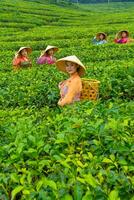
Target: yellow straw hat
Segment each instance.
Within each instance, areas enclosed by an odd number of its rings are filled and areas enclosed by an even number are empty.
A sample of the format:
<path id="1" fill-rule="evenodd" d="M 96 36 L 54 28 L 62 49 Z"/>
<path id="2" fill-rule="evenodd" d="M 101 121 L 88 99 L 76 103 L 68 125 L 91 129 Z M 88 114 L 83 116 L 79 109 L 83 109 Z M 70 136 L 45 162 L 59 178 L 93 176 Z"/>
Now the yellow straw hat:
<path id="1" fill-rule="evenodd" d="M 32 51 L 33 50 L 29 47 L 21 47 L 17 52 L 16 54 L 20 54 L 21 51 L 25 49 L 26 49 L 28 53 L 31 53 Z"/>
<path id="2" fill-rule="evenodd" d="M 45 50 L 40 54 L 43 55 L 48 51 L 48 50 L 53 49 L 55 53 L 56 52 L 60 49 L 58 47 L 54 46 L 48 45 Z"/>
<path id="3" fill-rule="evenodd" d="M 118 36 L 121 37 L 121 36 L 124 31 L 127 35 L 128 38 L 129 36 L 129 32 L 127 30 L 123 30 L 118 32 Z"/>
<path id="4" fill-rule="evenodd" d="M 79 69 L 78 73 L 80 76 L 84 75 L 86 69 L 85 68 L 85 67 L 78 58 L 74 55 L 70 56 L 68 56 L 63 58 L 56 61 L 56 65 L 59 70 L 63 72 L 67 73 L 66 70 L 66 63 L 65 62 L 67 61 L 75 63 L 78 65 L 79 65 Z"/>
<path id="5" fill-rule="evenodd" d="M 96 34 L 96 38 L 100 38 L 99 37 L 101 34 L 104 35 L 104 39 L 107 39 L 107 34 L 103 32 L 100 32 Z"/>

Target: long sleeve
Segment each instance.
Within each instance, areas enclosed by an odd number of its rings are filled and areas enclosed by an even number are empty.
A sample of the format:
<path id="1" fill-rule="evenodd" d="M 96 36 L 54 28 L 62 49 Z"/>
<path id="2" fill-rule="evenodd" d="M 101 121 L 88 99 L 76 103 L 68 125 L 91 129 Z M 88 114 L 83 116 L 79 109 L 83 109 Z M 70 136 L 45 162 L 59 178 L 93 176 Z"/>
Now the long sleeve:
<path id="1" fill-rule="evenodd" d="M 92 44 L 97 44 L 97 40 L 95 36 L 92 41 L 94 43 Z"/>
<path id="2" fill-rule="evenodd" d="M 37 59 L 37 64 L 46 64 L 47 62 L 47 58 L 44 56 L 42 56 Z"/>
<path id="3" fill-rule="evenodd" d="M 23 62 L 25 66 L 27 65 L 31 65 L 31 62 L 29 58 L 25 57 L 20 57 L 16 58 L 16 56 L 13 60 L 13 66 L 23 66 Z"/>
<path id="4" fill-rule="evenodd" d="M 115 38 L 114 41 L 116 43 L 121 43 L 119 39 Z"/>
<path id="5" fill-rule="evenodd" d="M 93 44 L 98 45 L 102 44 L 106 44 L 107 42 L 107 40 L 97 40 L 97 38 L 95 36 L 93 40 L 92 39 Z"/>
<path id="6" fill-rule="evenodd" d="M 107 40 L 103 40 L 103 44 L 106 44 L 107 42 Z"/>
<path id="7" fill-rule="evenodd" d="M 63 99 L 59 100 L 58 104 L 61 106 L 64 106 L 65 104 L 69 104 L 73 102 L 74 99 L 75 101 L 75 96 L 76 98 L 79 94 L 79 97 L 82 89 L 82 85 L 80 77 L 78 77 L 73 80 L 71 82 L 68 86 L 68 90 L 67 93 Z"/>
<path id="8" fill-rule="evenodd" d="M 114 39 L 114 42 L 117 43 L 123 44 L 128 42 L 129 39 L 127 38 L 123 38 L 119 39 Z"/>
<path id="9" fill-rule="evenodd" d="M 13 66 L 17 66 L 20 65 L 21 61 L 19 58 L 14 58 L 13 61 Z"/>

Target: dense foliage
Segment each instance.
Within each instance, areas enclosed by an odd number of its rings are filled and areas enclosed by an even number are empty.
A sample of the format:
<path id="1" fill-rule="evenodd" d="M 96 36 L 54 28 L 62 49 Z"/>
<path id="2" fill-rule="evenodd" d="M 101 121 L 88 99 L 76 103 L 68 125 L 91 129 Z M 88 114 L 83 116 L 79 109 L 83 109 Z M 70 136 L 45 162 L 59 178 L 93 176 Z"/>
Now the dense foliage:
<path id="1" fill-rule="evenodd" d="M 84 3 L 88 3 L 86 4 L 91 3 L 104 3 L 117 2 L 133 2 L 133 0 L 72 0 L 72 2 Z"/>
<path id="2" fill-rule="evenodd" d="M 0 38 L 0 82 L 1 86 L 0 105 L 0 115 L 1 119 L 0 130 L 0 200 L 92 200 L 133 200 L 134 182 L 133 149 L 134 151 L 133 134 L 133 129 L 134 123 L 133 116 L 134 102 L 133 104 L 134 86 L 134 43 L 123 45 L 118 45 L 113 43 L 113 39 L 117 31 L 121 29 L 127 29 L 132 33 L 131 36 L 134 37 L 134 18 L 133 16 L 134 4 L 128 4 L 124 7 L 122 3 L 112 4 L 110 7 L 105 4 L 98 6 L 89 5 L 89 7 L 80 5 L 77 9 L 73 6 L 64 8 L 35 1 L 14 0 L 2 0 L 0 6 L 0 29 L 1 33 Z M 86 66 L 87 69 L 85 77 L 100 80 L 100 98 L 97 102 L 84 101 L 60 108 L 56 105 L 59 97 L 58 83 L 67 76 L 58 71 L 55 66 L 36 66 L 36 59 L 47 44 L 59 46 L 60 50 L 57 54 L 57 58 L 73 54 L 77 55 Z M 31 57 L 33 64 L 32 68 L 13 72 L 11 63 L 15 52 L 21 46 L 26 46 L 34 48 Z M 109 36 L 109 43 L 103 46 L 93 46 L 91 42 L 92 38 L 99 31 L 105 31 Z"/>
<path id="3" fill-rule="evenodd" d="M 133 2 L 133 0 L 47 0 L 51 3 L 64 3 L 62 4 L 67 3 L 82 3 L 86 4 L 93 3 L 104 3 L 119 2 Z"/>

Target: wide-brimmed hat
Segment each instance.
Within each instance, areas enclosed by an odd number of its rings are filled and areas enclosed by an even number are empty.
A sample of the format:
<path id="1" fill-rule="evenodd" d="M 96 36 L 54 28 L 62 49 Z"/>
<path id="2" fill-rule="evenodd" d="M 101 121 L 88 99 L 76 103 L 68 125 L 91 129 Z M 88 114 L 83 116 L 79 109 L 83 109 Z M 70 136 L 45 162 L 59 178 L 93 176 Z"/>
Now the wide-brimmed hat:
<path id="1" fill-rule="evenodd" d="M 63 58 L 56 61 L 56 65 L 59 70 L 63 72 L 67 73 L 66 68 L 66 61 L 72 62 L 77 64 L 79 67 L 78 74 L 81 76 L 84 74 L 86 69 L 85 68 L 85 67 L 78 58 L 74 55 L 70 56 L 68 56 Z"/>
<path id="2" fill-rule="evenodd" d="M 100 38 L 98 37 L 102 34 L 104 37 L 104 39 L 107 39 L 107 34 L 103 32 L 100 32 L 96 34 L 96 38 Z"/>
<path id="3" fill-rule="evenodd" d="M 28 53 L 31 53 L 32 51 L 33 50 L 29 47 L 21 47 L 16 53 L 16 54 L 20 54 L 21 51 L 25 49 L 26 49 Z"/>
<path id="4" fill-rule="evenodd" d="M 48 50 L 53 49 L 55 53 L 56 52 L 60 49 L 58 47 L 54 46 L 48 45 L 44 51 L 42 51 L 42 55 L 43 54 L 47 53 Z"/>
<path id="5" fill-rule="evenodd" d="M 129 32 L 126 30 L 122 30 L 118 32 L 118 36 L 121 37 L 121 36 L 124 31 L 127 35 L 128 38 L 129 36 Z"/>

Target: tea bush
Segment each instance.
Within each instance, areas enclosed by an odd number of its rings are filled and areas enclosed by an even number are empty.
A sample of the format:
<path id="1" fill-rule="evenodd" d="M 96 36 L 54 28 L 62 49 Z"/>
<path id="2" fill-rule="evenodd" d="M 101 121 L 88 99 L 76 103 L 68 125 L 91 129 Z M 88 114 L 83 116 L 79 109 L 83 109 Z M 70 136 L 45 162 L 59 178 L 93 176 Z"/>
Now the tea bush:
<path id="1" fill-rule="evenodd" d="M 118 45 L 113 43 L 114 36 L 119 29 L 128 29 L 134 37 L 134 19 L 133 15 L 134 3 L 111 3 L 109 6 L 105 4 L 91 5 L 79 5 L 79 7 L 72 5 L 64 7 L 50 4 L 46 1 L 6 0 L 1 0 L 0 9 L 0 18 L 1 16 L 0 29 L 1 33 L 0 38 L 0 82 L 1 86 L 0 105 L 0 115 L 1 119 L 0 130 L 0 200 L 93 200 L 133 200 L 134 182 L 133 149 L 134 151 L 133 138 L 133 131 L 134 127 L 133 112 L 134 106 L 133 102 L 134 86 L 134 43 L 123 45 Z M 57 59 L 68 55 L 77 55 L 86 67 L 86 73 L 85 77 L 100 80 L 100 97 L 97 102 L 83 101 L 61 108 L 57 106 L 59 95 L 58 83 L 67 77 L 63 73 L 59 72 L 55 66 L 38 66 L 35 61 L 47 44 L 59 46 L 60 50 L 56 55 Z M 33 64 L 32 69 L 25 69 L 15 72 L 12 69 L 12 60 L 15 52 L 22 46 L 31 46 L 33 50 L 31 57 Z M 101 46 L 94 46 L 91 41 L 97 31 L 104 31 L 108 33 L 109 43 Z"/>

